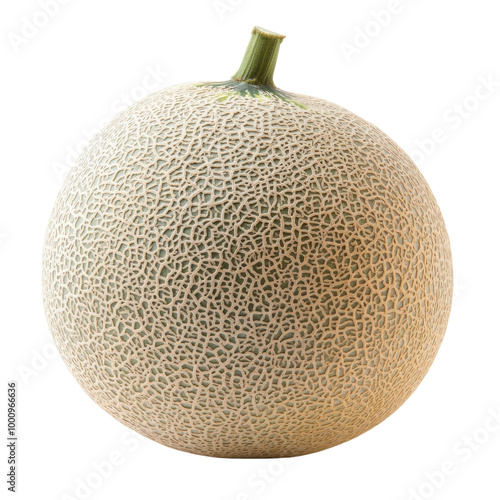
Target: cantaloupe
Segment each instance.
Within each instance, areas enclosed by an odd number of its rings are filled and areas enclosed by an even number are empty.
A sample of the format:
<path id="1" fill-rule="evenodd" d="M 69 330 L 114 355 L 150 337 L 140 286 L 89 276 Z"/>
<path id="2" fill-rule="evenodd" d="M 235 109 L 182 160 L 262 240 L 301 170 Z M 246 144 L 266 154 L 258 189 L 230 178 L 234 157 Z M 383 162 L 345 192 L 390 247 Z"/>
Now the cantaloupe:
<path id="1" fill-rule="evenodd" d="M 219 83 L 190 83 L 161 90 L 127 109 L 93 139 L 70 173 L 58 197 L 48 226 L 43 258 L 43 292 L 48 321 L 56 343 L 70 371 L 93 400 L 122 423 L 157 442 L 184 451 L 220 457 L 286 457 L 319 451 L 356 437 L 388 417 L 411 395 L 430 367 L 444 335 L 452 298 L 452 268 L 449 242 L 442 216 L 429 186 L 410 158 L 379 129 L 339 106 L 318 98 L 284 92 L 273 85 L 273 72 L 282 37 L 256 27 L 240 69 L 231 80 Z"/>

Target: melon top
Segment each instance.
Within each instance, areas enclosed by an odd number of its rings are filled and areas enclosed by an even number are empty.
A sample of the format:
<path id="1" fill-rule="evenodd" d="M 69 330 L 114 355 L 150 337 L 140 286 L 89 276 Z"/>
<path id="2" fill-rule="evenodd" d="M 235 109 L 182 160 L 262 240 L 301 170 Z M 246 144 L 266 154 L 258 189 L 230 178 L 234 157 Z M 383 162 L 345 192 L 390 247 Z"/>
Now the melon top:
<path id="1" fill-rule="evenodd" d="M 282 37 L 256 28 L 241 67 L 232 79 L 218 83 L 190 83 L 161 90 L 128 108 L 93 139 L 66 179 L 51 216 L 44 249 L 43 292 L 49 325 L 64 361 L 86 392 L 111 415 L 141 434 L 176 449 L 220 457 L 271 457 L 301 455 L 334 446 L 365 432 L 395 411 L 417 387 L 432 363 L 445 332 L 452 296 L 451 252 L 444 223 L 432 191 L 410 158 L 381 130 L 338 105 L 316 98 L 282 91 L 273 85 L 273 71 Z"/>

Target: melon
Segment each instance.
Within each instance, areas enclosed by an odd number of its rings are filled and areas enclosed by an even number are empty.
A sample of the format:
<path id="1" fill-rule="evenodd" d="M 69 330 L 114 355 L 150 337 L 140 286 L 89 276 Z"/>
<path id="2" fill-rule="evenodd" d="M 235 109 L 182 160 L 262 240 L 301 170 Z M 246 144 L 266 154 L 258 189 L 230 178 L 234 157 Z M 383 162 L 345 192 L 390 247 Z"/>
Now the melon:
<path id="1" fill-rule="evenodd" d="M 113 417 L 144 436 L 175 449 L 215 457 L 287 457 L 315 452 L 343 443 L 367 431 L 388 417 L 412 394 L 432 364 L 445 333 L 452 299 L 452 265 L 448 236 L 438 204 L 418 168 L 399 146 L 373 125 L 332 102 L 278 89 L 272 80 L 282 36 L 256 27 L 240 67 L 231 79 L 221 82 L 197 82 L 174 86 L 155 93 L 126 109 L 93 139 L 65 180 L 50 218 L 43 253 L 43 297 L 50 330 L 67 367 L 89 396 Z"/>

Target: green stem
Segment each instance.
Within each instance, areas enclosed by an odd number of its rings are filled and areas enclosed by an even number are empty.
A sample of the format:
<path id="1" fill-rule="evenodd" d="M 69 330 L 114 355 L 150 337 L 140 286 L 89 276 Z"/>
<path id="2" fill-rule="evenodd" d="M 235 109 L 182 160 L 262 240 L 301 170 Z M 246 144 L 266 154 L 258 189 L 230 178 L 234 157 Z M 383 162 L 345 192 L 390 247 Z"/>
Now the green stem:
<path id="1" fill-rule="evenodd" d="M 274 87 L 273 76 L 279 51 L 280 45 L 285 36 L 268 31 L 256 26 L 252 31 L 251 38 L 239 69 L 232 78 L 234 81 L 243 82 L 253 85 L 258 85 Z"/>

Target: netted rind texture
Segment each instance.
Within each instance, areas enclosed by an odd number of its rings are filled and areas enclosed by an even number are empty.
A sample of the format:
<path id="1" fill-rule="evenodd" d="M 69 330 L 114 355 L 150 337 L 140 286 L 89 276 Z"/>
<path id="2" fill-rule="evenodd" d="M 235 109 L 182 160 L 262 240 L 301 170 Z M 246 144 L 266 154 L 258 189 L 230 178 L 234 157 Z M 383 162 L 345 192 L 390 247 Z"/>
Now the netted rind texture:
<path id="1" fill-rule="evenodd" d="M 86 392 L 105 410 L 135 431 L 167 446 L 199 454 L 226 457 L 274 457 L 306 454 L 340 444 L 370 429 L 395 411 L 417 387 L 432 363 L 445 332 L 452 297 L 452 275 L 449 242 L 440 211 L 425 180 L 406 154 L 377 128 L 337 105 L 318 99 L 296 95 L 292 100 L 224 94 L 223 89 L 189 84 L 161 90 L 123 112 L 92 141 L 67 178 L 55 205 L 47 231 L 43 260 L 44 301 L 50 328 L 66 364 Z"/>

